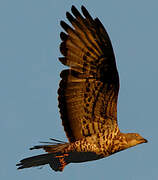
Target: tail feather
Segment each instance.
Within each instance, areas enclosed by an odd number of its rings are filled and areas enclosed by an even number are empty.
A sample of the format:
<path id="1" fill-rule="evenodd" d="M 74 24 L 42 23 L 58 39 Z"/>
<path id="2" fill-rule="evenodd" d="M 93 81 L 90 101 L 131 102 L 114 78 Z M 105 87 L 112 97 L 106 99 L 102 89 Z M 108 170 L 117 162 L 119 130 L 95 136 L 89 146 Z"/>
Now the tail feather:
<path id="1" fill-rule="evenodd" d="M 21 162 L 15 165 L 20 167 L 17 168 L 19 169 L 28 168 L 38 166 L 44 165 L 49 163 L 50 159 L 53 158 L 53 154 L 49 153 L 51 154 L 43 154 L 27 158 L 24 159 L 20 161 Z"/>
<path id="2" fill-rule="evenodd" d="M 63 151 L 68 145 L 68 143 L 61 144 L 59 143 L 54 143 L 56 144 L 46 145 L 38 145 L 31 148 L 29 149 L 32 150 L 37 149 L 41 149 L 41 148 L 45 150 L 46 152 L 53 153 L 57 153 Z"/>
<path id="3" fill-rule="evenodd" d="M 69 157 L 68 159 L 69 154 L 65 154 L 64 151 L 64 150 L 68 145 L 68 143 L 63 144 L 57 143 L 53 145 L 43 145 L 35 146 L 29 149 L 38 149 L 43 148 L 49 154 L 43 154 L 27 158 L 24 159 L 20 161 L 21 162 L 16 165 L 17 167 L 18 165 L 18 169 L 21 169 L 33 167 L 40 166 L 44 165 L 49 164 L 52 169 L 56 171 L 62 171 L 64 168 L 69 162 Z"/>
<path id="4" fill-rule="evenodd" d="M 41 166 L 47 164 L 49 164 L 52 169 L 56 171 L 63 171 L 64 167 L 69 163 L 68 154 L 59 155 L 55 155 L 52 153 L 48 153 L 50 154 L 44 154 L 40 155 L 27 158 L 24 159 L 20 161 L 21 162 L 16 165 L 17 166 L 19 166 L 18 169 L 30 168 L 31 167 Z"/>

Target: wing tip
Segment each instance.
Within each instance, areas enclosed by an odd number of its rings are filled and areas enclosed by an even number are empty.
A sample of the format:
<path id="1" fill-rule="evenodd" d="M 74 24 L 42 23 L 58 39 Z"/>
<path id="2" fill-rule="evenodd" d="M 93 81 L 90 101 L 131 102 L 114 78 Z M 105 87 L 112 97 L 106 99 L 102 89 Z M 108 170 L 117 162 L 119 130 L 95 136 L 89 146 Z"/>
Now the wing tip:
<path id="1" fill-rule="evenodd" d="M 62 41 L 66 41 L 68 39 L 68 35 L 66 33 L 62 32 L 60 33 L 60 37 Z"/>
<path id="2" fill-rule="evenodd" d="M 67 55 L 68 48 L 67 50 L 66 43 L 64 40 L 60 45 L 60 51 L 64 57 L 65 56 Z"/>

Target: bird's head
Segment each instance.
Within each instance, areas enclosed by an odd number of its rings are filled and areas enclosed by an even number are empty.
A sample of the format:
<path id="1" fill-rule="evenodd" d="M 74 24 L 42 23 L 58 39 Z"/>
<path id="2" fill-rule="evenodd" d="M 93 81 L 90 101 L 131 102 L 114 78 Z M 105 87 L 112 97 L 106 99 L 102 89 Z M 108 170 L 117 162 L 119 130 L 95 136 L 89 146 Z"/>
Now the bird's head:
<path id="1" fill-rule="evenodd" d="M 142 136 L 137 133 L 128 133 L 124 135 L 126 136 L 125 137 L 128 147 L 130 147 L 135 146 L 142 143 L 147 143 L 148 141 L 142 137 Z"/>

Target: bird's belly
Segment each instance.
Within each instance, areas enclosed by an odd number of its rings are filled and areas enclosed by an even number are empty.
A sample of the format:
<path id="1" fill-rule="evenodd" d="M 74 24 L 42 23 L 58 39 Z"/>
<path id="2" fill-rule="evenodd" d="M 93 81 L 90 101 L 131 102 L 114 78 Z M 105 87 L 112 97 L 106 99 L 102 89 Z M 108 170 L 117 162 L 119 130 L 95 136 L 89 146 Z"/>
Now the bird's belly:
<path id="1" fill-rule="evenodd" d="M 99 159 L 103 157 L 109 156 L 110 154 L 109 150 L 112 149 L 108 146 L 110 145 L 105 141 L 101 140 L 100 142 L 96 137 L 96 135 L 90 137 L 86 137 L 86 138 L 75 142 L 71 144 L 70 145 L 67 150 L 67 152 L 71 152 L 70 151 L 74 153 L 73 156 L 77 156 L 75 155 L 77 154 L 79 161 L 80 163 L 82 158 L 83 162 L 84 161 L 94 160 Z M 82 156 L 84 157 L 79 157 Z"/>

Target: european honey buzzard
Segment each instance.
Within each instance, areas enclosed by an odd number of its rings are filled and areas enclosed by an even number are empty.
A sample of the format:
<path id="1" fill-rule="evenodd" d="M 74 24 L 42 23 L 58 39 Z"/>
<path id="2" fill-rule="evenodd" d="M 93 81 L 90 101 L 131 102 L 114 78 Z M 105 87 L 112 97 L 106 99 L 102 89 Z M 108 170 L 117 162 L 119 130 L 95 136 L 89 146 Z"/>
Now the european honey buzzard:
<path id="1" fill-rule="evenodd" d="M 63 57 L 59 58 L 61 63 L 69 67 L 69 69 L 63 70 L 61 73 L 61 79 L 58 92 L 59 107 L 63 126 L 69 141 L 70 142 L 63 142 L 58 140 L 52 139 L 54 141 L 49 144 L 39 145 L 29 149 L 43 149 L 48 153 L 23 159 L 17 165 L 19 169 L 27 168 L 49 164 L 52 169 L 56 171 L 62 171 L 67 164 L 95 160 L 109 156 L 115 153 L 136 145 L 147 142 L 148 141 L 136 133 L 124 133 L 120 132 L 117 122 L 117 103 L 119 88 L 119 77 L 116 65 L 115 58 L 111 42 L 105 29 L 98 18 L 93 19 L 84 6 L 81 7 L 83 16 L 73 5 L 71 9 L 73 16 L 67 11 L 66 16 L 72 25 L 71 27 L 63 21 L 61 21 L 61 25 L 65 32 L 61 32 L 60 36 L 62 41 L 60 48 Z"/>

